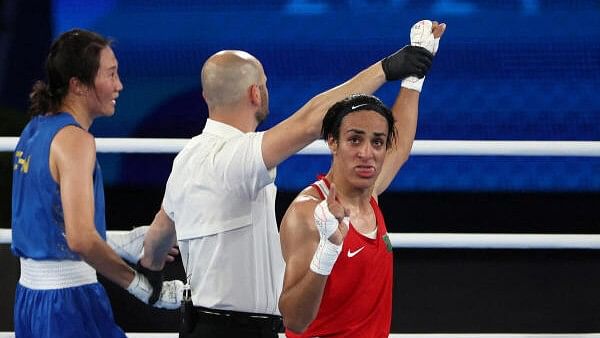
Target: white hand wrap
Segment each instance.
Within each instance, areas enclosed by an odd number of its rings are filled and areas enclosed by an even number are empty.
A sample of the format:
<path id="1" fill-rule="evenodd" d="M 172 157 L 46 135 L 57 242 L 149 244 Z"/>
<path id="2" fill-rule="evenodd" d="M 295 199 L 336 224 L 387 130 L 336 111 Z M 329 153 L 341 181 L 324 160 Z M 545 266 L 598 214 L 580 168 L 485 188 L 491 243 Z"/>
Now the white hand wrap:
<path id="1" fill-rule="evenodd" d="M 320 240 L 310 265 L 310 269 L 314 272 L 321 275 L 329 275 L 342 249 L 342 244 L 336 245 L 329 241 L 329 237 L 338 229 L 338 221 L 328 208 L 327 201 L 323 200 L 315 207 L 314 216 L 315 224 L 319 232 Z"/>
<path id="2" fill-rule="evenodd" d="M 170 309 L 177 309 L 180 307 L 183 296 L 184 283 L 181 280 L 163 281 L 162 290 L 160 296 L 156 303 L 152 306 L 159 308 Z M 135 271 L 135 277 L 127 288 L 127 291 L 143 302 L 147 304 L 152 292 L 152 287 L 145 276 Z"/>
<path id="3" fill-rule="evenodd" d="M 438 49 L 440 38 L 435 38 L 432 32 L 432 22 L 429 20 L 422 20 L 413 25 L 410 33 L 411 45 L 426 48 L 430 52 L 435 55 Z M 421 92 L 425 77 L 420 79 L 416 77 L 412 76 L 403 80 L 401 86 L 406 88 L 415 90 Z"/>
<path id="4" fill-rule="evenodd" d="M 106 240 L 108 245 L 123 259 L 135 265 L 143 255 L 143 247 L 144 237 L 150 226 L 142 226 L 125 233 L 113 233 L 107 232 L 107 236 Z"/>

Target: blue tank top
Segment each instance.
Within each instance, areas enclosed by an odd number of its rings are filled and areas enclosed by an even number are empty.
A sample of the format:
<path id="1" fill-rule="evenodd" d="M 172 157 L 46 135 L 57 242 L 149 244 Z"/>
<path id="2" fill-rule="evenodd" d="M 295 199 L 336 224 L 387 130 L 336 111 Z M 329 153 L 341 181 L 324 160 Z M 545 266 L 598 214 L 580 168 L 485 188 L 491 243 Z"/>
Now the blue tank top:
<path id="1" fill-rule="evenodd" d="M 26 125 L 20 137 L 14 154 L 12 198 L 12 243 L 11 247 L 13 255 L 40 260 L 80 260 L 79 255 L 69 249 L 66 239 L 63 209 L 60 194 L 60 187 L 52 177 L 49 165 L 50 146 L 55 135 L 63 128 L 70 125 L 81 127 L 69 113 L 60 113 L 55 115 L 41 116 L 36 116 Z M 94 191 L 95 213 L 94 218 L 96 229 L 102 238 L 106 239 L 106 232 L 103 183 L 101 170 L 96 160 L 93 180 L 94 184 Z"/>

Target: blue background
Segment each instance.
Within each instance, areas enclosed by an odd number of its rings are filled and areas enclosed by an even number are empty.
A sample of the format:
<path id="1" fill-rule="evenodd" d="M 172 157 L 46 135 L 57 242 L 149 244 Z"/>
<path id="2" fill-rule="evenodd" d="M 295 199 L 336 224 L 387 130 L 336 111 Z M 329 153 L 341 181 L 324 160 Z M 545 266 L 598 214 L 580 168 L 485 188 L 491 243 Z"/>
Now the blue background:
<path id="1" fill-rule="evenodd" d="M 116 0 L 88 2 L 62 0 L 53 2 L 54 36 L 74 27 L 88 28 L 113 38 L 125 89 L 117 102 L 117 114 L 111 119 L 97 120 L 92 130 L 97 137 L 190 137 L 201 132 L 208 111 L 200 95 L 199 71 L 206 58 L 220 49 L 244 49 L 258 57 L 264 65 L 268 77 L 271 116 L 258 129 L 265 129 L 290 115 L 314 95 L 346 80 L 365 67 L 388 55 L 409 42 L 409 29 L 414 22 L 426 18 L 447 22 L 448 28 L 422 92 L 417 139 L 514 140 L 600 140 L 600 96 L 596 92 L 600 84 L 600 3 L 596 1 L 319 1 L 204 1 Z M 391 185 L 395 191 L 600 191 L 600 158 L 560 157 L 412 156 Z M 107 183 L 165 185 L 173 155 L 100 155 Z M 294 156 L 279 167 L 277 185 L 284 190 L 299 190 L 329 168 L 329 156 Z M 375 93 L 389 104 L 393 103 L 399 84 L 391 82 Z"/>

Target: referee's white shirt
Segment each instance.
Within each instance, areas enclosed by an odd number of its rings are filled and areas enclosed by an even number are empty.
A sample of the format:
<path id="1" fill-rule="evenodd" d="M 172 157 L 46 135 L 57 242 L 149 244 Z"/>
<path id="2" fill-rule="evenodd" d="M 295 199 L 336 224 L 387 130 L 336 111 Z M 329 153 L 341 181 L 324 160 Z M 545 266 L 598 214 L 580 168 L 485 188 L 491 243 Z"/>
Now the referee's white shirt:
<path id="1" fill-rule="evenodd" d="M 244 133 L 226 124 L 208 119 L 202 134 L 192 138 L 176 157 L 166 188 L 162 207 L 175 223 L 183 264 L 192 289 L 192 298 L 194 305 L 217 309 L 270 314 L 279 314 L 277 303 L 282 288 L 284 267 L 275 215 L 276 188 L 274 182 L 276 174 L 275 168 L 269 171 L 265 166 L 261 151 L 263 132 Z"/>

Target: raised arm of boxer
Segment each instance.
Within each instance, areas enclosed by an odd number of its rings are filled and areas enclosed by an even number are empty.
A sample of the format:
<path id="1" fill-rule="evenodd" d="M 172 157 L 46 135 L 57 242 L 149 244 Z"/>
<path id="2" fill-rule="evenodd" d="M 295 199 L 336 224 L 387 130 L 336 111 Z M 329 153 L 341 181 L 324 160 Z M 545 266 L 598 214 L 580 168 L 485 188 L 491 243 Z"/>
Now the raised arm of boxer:
<path id="1" fill-rule="evenodd" d="M 378 178 L 374 188 L 373 195 L 378 196 L 385 191 L 409 156 L 411 151 L 416 132 L 418 116 L 419 99 L 424 77 L 420 79 L 416 78 L 409 78 L 402 81 L 401 88 L 392 109 L 394 114 L 396 133 L 395 143 L 388 152 L 381 173 Z M 424 47 L 434 55 L 436 54 L 439 45 L 439 41 L 446 28 L 444 23 L 433 22 L 428 20 L 422 20 L 415 24 L 411 30 L 411 45 Z"/>

